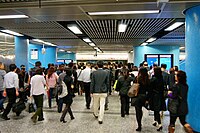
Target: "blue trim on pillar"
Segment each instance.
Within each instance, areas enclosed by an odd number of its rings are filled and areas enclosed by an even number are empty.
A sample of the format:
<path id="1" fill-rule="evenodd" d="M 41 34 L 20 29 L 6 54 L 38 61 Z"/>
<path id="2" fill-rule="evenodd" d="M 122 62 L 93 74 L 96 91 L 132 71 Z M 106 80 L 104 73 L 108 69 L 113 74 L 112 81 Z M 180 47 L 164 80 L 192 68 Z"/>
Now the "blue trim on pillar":
<path id="1" fill-rule="evenodd" d="M 51 63 L 55 64 L 56 62 L 56 47 L 49 46 L 45 46 L 46 52 L 45 54 L 42 54 L 42 50 L 43 46 L 41 45 L 33 44 L 29 44 L 28 52 L 30 53 L 28 53 L 29 57 L 29 66 L 30 64 L 29 68 L 33 68 L 36 61 L 40 61 L 42 63 L 42 67 L 48 68 L 47 67 L 50 62 Z M 31 59 L 31 49 L 37 49 L 38 51 L 38 59 Z"/>
<path id="2" fill-rule="evenodd" d="M 28 65 L 28 43 L 27 38 L 21 37 L 15 37 L 15 64 L 18 65 L 16 66 L 20 68 L 20 67 L 22 64 L 26 66 L 26 70 L 28 70 L 29 66 Z"/>
<path id="3" fill-rule="evenodd" d="M 136 66 L 140 66 L 139 65 L 143 60 L 144 62 L 144 55 L 147 54 L 173 54 L 174 56 L 174 66 L 177 65 L 175 66 L 179 66 L 179 46 L 136 46 L 138 47 L 134 47 L 134 63 Z"/>
<path id="4" fill-rule="evenodd" d="M 188 95 L 188 99 L 189 113 L 187 119 L 187 121 L 192 127 L 195 131 L 200 132 L 200 126 L 199 122 L 200 118 L 200 81 L 199 83 L 200 76 L 200 72 L 199 68 L 200 64 L 200 60 L 199 56 L 200 52 L 200 31 L 199 33 L 200 25 L 200 6 L 196 6 L 191 8 L 190 8 L 185 11 L 186 19 L 186 56 L 187 54 L 185 61 L 185 69 L 187 74 L 188 80 L 189 90 Z"/>

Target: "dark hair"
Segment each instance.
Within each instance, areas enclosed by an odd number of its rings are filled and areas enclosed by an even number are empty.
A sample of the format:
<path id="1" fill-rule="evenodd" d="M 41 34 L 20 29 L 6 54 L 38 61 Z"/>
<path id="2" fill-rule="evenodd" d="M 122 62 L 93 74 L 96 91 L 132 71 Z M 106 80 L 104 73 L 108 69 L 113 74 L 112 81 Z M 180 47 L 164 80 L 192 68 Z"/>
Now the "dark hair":
<path id="1" fill-rule="evenodd" d="M 170 74 L 175 74 L 174 68 L 170 68 Z"/>
<path id="2" fill-rule="evenodd" d="M 41 63 L 42 62 L 39 61 L 35 62 L 35 66 L 38 67 L 42 66 L 41 65 Z"/>
<path id="3" fill-rule="evenodd" d="M 139 70 L 138 76 L 138 80 L 140 80 L 137 82 L 141 82 L 145 85 L 148 85 L 149 83 L 148 71 L 147 70 L 145 67 L 141 67 Z"/>
<path id="4" fill-rule="evenodd" d="M 48 69 L 48 80 L 50 78 L 55 71 L 55 68 L 53 66 L 49 66 L 51 67 Z"/>
<path id="5" fill-rule="evenodd" d="M 162 77 L 162 72 L 160 67 L 155 67 L 154 70 L 154 76 L 158 78 Z"/>
<path id="6" fill-rule="evenodd" d="M 65 69 L 66 75 L 71 76 L 72 74 L 72 70 L 69 68 L 67 68 Z"/>
<path id="7" fill-rule="evenodd" d="M 39 75 L 43 75 L 43 69 L 41 68 L 37 68 L 36 70 L 36 74 Z"/>
<path id="8" fill-rule="evenodd" d="M 178 66 L 174 66 L 174 70 L 177 71 L 178 71 Z"/>
<path id="9" fill-rule="evenodd" d="M 165 64 L 161 64 L 161 68 L 162 68 L 166 69 L 167 67 L 167 65 Z"/>
<path id="10" fill-rule="evenodd" d="M 20 72 L 21 72 L 19 68 L 16 68 L 16 72 L 14 73 L 20 74 Z"/>
<path id="11" fill-rule="evenodd" d="M 13 71 L 18 67 L 14 64 L 10 64 L 9 69 L 11 70 L 9 71 Z"/>
<path id="12" fill-rule="evenodd" d="M 129 76 L 129 70 L 127 69 L 121 69 L 121 73 L 124 77 L 125 81 Z"/>
<path id="13" fill-rule="evenodd" d="M 103 60 L 102 62 L 101 60 L 97 62 L 97 66 L 100 68 L 103 68 Z"/>
<path id="14" fill-rule="evenodd" d="M 187 77 L 185 72 L 180 70 L 179 70 L 177 74 L 178 83 L 180 83 L 184 85 L 187 85 L 187 82 L 186 84 L 187 80 Z"/>

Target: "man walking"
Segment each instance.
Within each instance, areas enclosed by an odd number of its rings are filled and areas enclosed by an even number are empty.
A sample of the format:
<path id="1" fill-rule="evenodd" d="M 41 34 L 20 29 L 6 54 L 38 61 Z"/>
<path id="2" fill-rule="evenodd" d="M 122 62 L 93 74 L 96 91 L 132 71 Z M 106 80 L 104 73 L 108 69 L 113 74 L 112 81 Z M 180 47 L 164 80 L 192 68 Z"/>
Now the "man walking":
<path id="1" fill-rule="evenodd" d="M 19 94 L 18 90 L 19 86 L 18 88 L 19 85 L 18 76 L 15 72 L 17 67 L 16 66 L 15 64 L 12 64 L 8 67 L 10 68 L 10 72 L 5 75 L 4 78 L 3 87 L 4 85 L 4 90 L 3 95 L 6 96 L 7 94 L 8 99 L 8 103 L 5 110 L 4 111 L 2 115 L 2 118 L 6 120 L 10 120 L 7 115 L 8 115 L 12 107 L 16 100 L 16 96 L 20 95 Z"/>
<path id="2" fill-rule="evenodd" d="M 98 118 L 99 124 L 102 124 L 103 122 L 104 111 L 105 105 L 105 100 L 107 96 L 109 85 L 109 81 L 108 72 L 104 70 L 103 69 L 103 61 L 99 61 L 97 62 L 98 70 L 93 72 L 91 78 L 91 84 L 90 89 L 92 97 L 93 95 L 93 100 L 94 114 L 95 118 Z M 99 116 L 98 113 L 98 108 L 100 107 Z"/>

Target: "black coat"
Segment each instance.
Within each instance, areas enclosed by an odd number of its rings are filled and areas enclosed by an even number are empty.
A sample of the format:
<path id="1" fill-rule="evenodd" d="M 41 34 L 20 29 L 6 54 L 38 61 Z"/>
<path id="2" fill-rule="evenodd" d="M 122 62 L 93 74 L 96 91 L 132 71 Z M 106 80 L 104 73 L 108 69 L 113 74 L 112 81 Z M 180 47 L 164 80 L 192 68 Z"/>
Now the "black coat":
<path id="1" fill-rule="evenodd" d="M 153 77 L 150 81 L 150 88 L 148 96 L 149 102 L 150 110 L 155 111 L 165 111 L 166 109 L 166 107 L 164 95 L 164 84 L 165 84 L 163 79 L 162 77 L 158 78 L 157 77 Z"/>
<path id="2" fill-rule="evenodd" d="M 74 94 L 72 89 L 71 86 L 73 83 L 73 78 L 70 76 L 66 75 L 63 80 L 67 87 L 68 92 L 67 96 L 63 97 L 63 102 L 65 103 L 69 103 L 70 105 L 73 101 L 73 96 Z"/>
<path id="3" fill-rule="evenodd" d="M 179 100 L 180 104 L 178 110 L 178 114 L 176 115 L 187 115 L 188 113 L 188 104 L 187 100 L 188 90 L 188 85 L 184 85 L 179 83 L 177 84 L 175 84 L 172 89 L 172 91 L 173 97 L 178 98 L 179 98 Z"/>
<path id="4" fill-rule="evenodd" d="M 116 90 L 119 91 L 119 95 L 127 95 L 128 92 L 131 86 L 131 82 L 135 79 L 131 77 L 129 77 L 126 79 L 125 80 L 124 76 L 120 76 L 122 77 L 119 77 L 116 87 Z"/>

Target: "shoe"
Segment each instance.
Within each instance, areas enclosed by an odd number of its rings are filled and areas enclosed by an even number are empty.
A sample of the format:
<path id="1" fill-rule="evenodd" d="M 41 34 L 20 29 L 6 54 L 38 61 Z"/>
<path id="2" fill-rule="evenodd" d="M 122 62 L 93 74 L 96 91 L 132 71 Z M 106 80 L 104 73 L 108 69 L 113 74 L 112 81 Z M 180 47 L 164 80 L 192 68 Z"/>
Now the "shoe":
<path id="1" fill-rule="evenodd" d="M 90 107 L 85 107 L 88 109 L 90 109 Z"/>
<path id="2" fill-rule="evenodd" d="M 159 124 L 157 131 L 162 131 L 162 127 L 163 128 L 161 124 Z"/>
<path id="3" fill-rule="evenodd" d="M 43 118 L 38 118 L 38 121 L 43 121 L 45 119 Z"/>
<path id="4" fill-rule="evenodd" d="M 152 125 L 156 127 L 158 126 L 158 122 L 156 120 Z"/>
<path id="5" fill-rule="evenodd" d="M 121 115 L 121 117 L 125 117 L 125 115 Z"/>
<path id="6" fill-rule="evenodd" d="M 99 117 L 97 116 L 93 113 L 94 117 L 97 119 Z"/>
<path id="7" fill-rule="evenodd" d="M 141 129 L 143 128 L 139 127 L 135 130 L 137 131 L 141 131 Z"/>
<path id="8" fill-rule="evenodd" d="M 129 113 L 125 113 L 125 115 L 129 115 Z"/>
<path id="9" fill-rule="evenodd" d="M 65 119 L 60 119 L 60 122 L 66 123 L 68 121 L 63 120 Z"/>
<path id="10" fill-rule="evenodd" d="M 11 119 L 6 116 L 2 116 L 1 118 L 5 120 L 9 120 Z"/>
<path id="11" fill-rule="evenodd" d="M 99 121 L 99 124 L 102 124 L 103 122 L 104 121 Z"/>
<path id="12" fill-rule="evenodd" d="M 74 120 L 75 118 L 76 117 L 71 117 L 71 120 Z"/>

